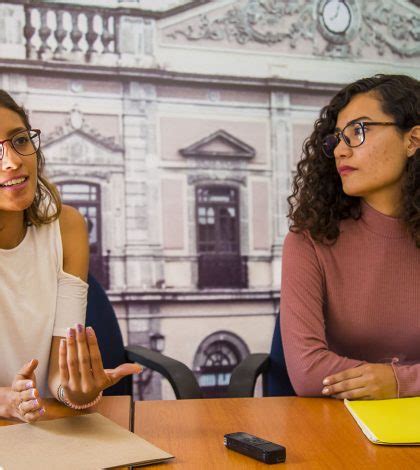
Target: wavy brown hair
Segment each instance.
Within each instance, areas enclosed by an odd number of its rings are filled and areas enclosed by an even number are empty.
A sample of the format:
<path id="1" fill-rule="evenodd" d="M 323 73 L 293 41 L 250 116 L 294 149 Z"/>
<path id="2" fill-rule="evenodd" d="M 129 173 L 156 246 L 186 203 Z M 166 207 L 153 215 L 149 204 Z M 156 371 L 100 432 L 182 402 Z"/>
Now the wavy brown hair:
<path id="1" fill-rule="evenodd" d="M 334 133 L 338 114 L 357 93 L 374 92 L 381 102 L 382 110 L 393 117 L 397 128 L 402 132 L 410 130 L 414 126 L 420 124 L 420 82 L 408 76 L 379 74 L 369 78 L 364 78 L 350 84 L 337 93 L 328 105 L 321 110 L 319 119 L 315 122 L 313 133 L 303 142 L 302 157 L 297 166 L 297 172 L 292 183 L 292 193 L 288 198 L 289 208 L 290 230 L 294 232 L 308 231 L 315 241 L 326 244 L 335 242 L 338 238 L 340 221 L 348 218 L 359 219 L 361 215 L 361 198 L 346 195 L 343 190 L 341 180 L 336 169 L 335 161 L 324 156 L 322 150 L 322 142 L 326 135 Z M 415 155 L 407 159 L 403 181 L 402 210 L 401 217 L 418 248 L 420 248 L 420 149 L 417 149 Z"/>
<path id="2" fill-rule="evenodd" d="M 44 174 L 45 159 L 40 148 L 36 153 L 37 159 L 37 185 L 34 199 L 29 207 L 24 210 L 24 220 L 27 225 L 33 225 L 38 226 L 50 223 L 58 218 L 61 212 L 62 205 L 59 193 L 54 185 L 48 181 Z M 3 90 L 0 90 L 0 107 L 8 109 L 18 114 L 22 120 L 24 125 L 27 129 L 31 129 L 28 117 L 23 107 L 19 106 L 9 94 Z"/>

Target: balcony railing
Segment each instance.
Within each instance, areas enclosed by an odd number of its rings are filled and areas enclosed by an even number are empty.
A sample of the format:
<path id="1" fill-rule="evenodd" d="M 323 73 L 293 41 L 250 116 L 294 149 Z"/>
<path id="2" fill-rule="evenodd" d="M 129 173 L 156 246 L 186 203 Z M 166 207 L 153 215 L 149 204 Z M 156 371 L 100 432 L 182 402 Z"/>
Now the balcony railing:
<path id="1" fill-rule="evenodd" d="M 26 58 L 65 60 L 80 57 L 89 62 L 93 55 L 119 54 L 118 39 L 119 16 L 115 15 L 110 9 L 92 8 L 82 8 L 75 6 L 58 4 L 54 5 L 50 4 L 45 6 L 26 4 L 25 9 L 25 18 L 24 35 L 26 42 Z"/>
<path id="2" fill-rule="evenodd" d="M 198 288 L 248 288 L 247 256 L 225 254 L 203 254 L 198 256 Z"/>
<path id="3" fill-rule="evenodd" d="M 7 34 L 0 38 L 0 56 L 4 58 L 70 62 L 101 66 L 154 68 L 158 66 L 155 55 L 155 16 L 145 10 L 121 8 L 98 7 L 90 5 L 79 5 L 75 2 L 58 3 L 35 0 L 13 0 L 13 4 L 9 6 L 10 15 L 7 21 L 8 30 L 13 31 L 13 34 Z"/>

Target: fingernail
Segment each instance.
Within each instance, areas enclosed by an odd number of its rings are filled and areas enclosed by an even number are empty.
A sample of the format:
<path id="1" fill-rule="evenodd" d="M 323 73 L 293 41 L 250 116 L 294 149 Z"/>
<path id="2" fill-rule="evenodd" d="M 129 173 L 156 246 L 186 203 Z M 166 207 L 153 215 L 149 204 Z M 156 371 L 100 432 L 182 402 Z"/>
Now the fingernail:
<path id="1" fill-rule="evenodd" d="M 83 329 L 83 325 L 81 324 L 77 324 L 76 327 L 78 332 L 81 333 L 82 333 Z"/>
<path id="2" fill-rule="evenodd" d="M 31 392 L 32 397 L 35 398 L 36 398 L 36 393 L 35 389 L 32 389 Z"/>
<path id="3" fill-rule="evenodd" d="M 46 414 L 45 413 L 45 409 L 43 408 L 42 408 L 39 410 L 39 414 L 42 415 Z"/>
<path id="4" fill-rule="evenodd" d="M 32 401 L 33 405 L 34 406 L 39 406 L 39 403 L 37 399 L 36 399 Z"/>
<path id="5" fill-rule="evenodd" d="M 322 393 L 324 394 L 328 394 L 330 390 L 328 389 L 330 388 L 323 388 Z"/>
<path id="6" fill-rule="evenodd" d="M 91 336 L 94 336 L 94 332 L 92 327 L 88 326 L 87 328 L 86 326 L 86 333 Z"/>
<path id="7" fill-rule="evenodd" d="M 74 336 L 74 330 L 72 328 L 68 328 L 67 330 L 67 334 L 68 338 L 73 338 Z"/>
<path id="8" fill-rule="evenodd" d="M 323 384 L 326 385 L 330 384 L 329 383 L 329 378 L 328 380 L 327 378 L 323 380 Z"/>
<path id="9" fill-rule="evenodd" d="M 27 382 L 25 386 L 27 388 L 25 389 L 29 389 L 33 388 L 33 384 L 30 380 L 29 382 Z"/>

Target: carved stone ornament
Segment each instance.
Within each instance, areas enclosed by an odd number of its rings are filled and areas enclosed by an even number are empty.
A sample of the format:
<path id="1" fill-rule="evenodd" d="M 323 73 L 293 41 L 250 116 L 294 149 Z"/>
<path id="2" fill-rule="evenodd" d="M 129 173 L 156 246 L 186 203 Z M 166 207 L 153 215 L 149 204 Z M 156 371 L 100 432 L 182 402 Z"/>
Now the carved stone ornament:
<path id="1" fill-rule="evenodd" d="M 224 159 L 228 158 L 239 159 L 243 158 L 248 159 L 253 158 L 256 154 L 255 149 L 244 142 L 223 130 L 219 130 L 187 147 L 180 150 L 181 155 L 187 157 L 210 158 L 208 159 L 220 158 Z"/>
<path id="2" fill-rule="evenodd" d="M 416 14 L 403 8 L 394 2 L 380 2 L 376 5 L 366 1 L 365 3 L 366 7 L 363 13 L 364 26 L 361 33 L 361 41 L 366 44 L 374 46 L 381 56 L 388 50 L 402 57 L 416 57 L 420 56 L 420 8 Z"/>
<path id="3" fill-rule="evenodd" d="M 300 40 L 308 40 L 312 42 L 313 54 L 340 57 L 361 57 L 366 47 L 374 47 L 379 55 L 384 54 L 386 50 L 402 57 L 414 57 L 420 55 L 420 15 L 395 0 L 244 0 L 240 2 L 232 2 L 234 6 L 219 16 L 210 18 L 205 14 L 191 20 L 189 24 L 170 31 L 166 36 L 174 40 L 183 37 L 190 41 L 199 41 L 206 40 L 222 42 L 234 42 L 243 45 L 253 42 L 269 46 L 288 41 L 290 48 L 295 48 Z M 318 40 L 319 33 L 326 42 L 326 46 Z"/>
<path id="4" fill-rule="evenodd" d="M 108 137 L 103 135 L 97 130 L 89 126 L 85 121 L 80 111 L 76 110 L 72 110 L 69 117 L 62 126 L 58 126 L 43 138 L 43 146 L 46 147 L 76 132 L 82 135 L 99 146 L 105 147 L 106 149 L 117 152 L 123 152 L 123 147 L 115 141 L 113 137 Z"/>
<path id="5" fill-rule="evenodd" d="M 180 35 L 192 41 L 206 40 L 236 42 L 242 45 L 253 42 L 271 45 L 287 40 L 292 48 L 296 47 L 296 43 L 300 38 L 313 39 L 314 29 L 312 0 L 248 0 L 244 5 L 235 7 L 227 11 L 223 16 L 210 20 L 207 15 L 201 15 L 197 21 L 183 29 L 178 29 L 166 35 L 174 40 Z M 296 20 L 291 23 L 287 19 L 296 15 Z"/>
<path id="6" fill-rule="evenodd" d="M 81 129 L 84 124 L 84 118 L 82 114 L 79 110 L 75 109 L 73 109 L 70 114 L 70 122 L 72 127 L 76 130 Z"/>

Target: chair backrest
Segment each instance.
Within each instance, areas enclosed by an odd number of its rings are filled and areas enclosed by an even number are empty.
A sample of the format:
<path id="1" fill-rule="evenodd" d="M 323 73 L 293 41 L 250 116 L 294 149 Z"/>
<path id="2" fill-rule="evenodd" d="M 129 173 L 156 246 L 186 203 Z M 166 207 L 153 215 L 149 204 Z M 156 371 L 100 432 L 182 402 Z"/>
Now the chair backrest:
<path id="1" fill-rule="evenodd" d="M 89 273 L 88 280 L 89 287 L 88 292 L 86 320 L 86 326 L 91 326 L 95 331 L 102 357 L 103 364 L 105 369 L 109 369 L 114 368 L 123 363 L 127 362 L 127 358 L 119 325 L 113 308 L 104 290 L 97 280 Z M 132 393 L 132 377 L 129 376 L 104 391 L 104 395 L 127 395 Z"/>
<path id="2" fill-rule="evenodd" d="M 296 395 L 289 378 L 286 366 L 283 347 L 281 339 L 280 320 L 279 314 L 277 316 L 273 336 L 270 354 L 270 360 L 268 369 L 266 374 L 265 395 L 270 396 L 294 396 Z"/>

